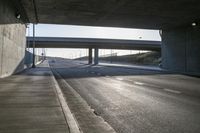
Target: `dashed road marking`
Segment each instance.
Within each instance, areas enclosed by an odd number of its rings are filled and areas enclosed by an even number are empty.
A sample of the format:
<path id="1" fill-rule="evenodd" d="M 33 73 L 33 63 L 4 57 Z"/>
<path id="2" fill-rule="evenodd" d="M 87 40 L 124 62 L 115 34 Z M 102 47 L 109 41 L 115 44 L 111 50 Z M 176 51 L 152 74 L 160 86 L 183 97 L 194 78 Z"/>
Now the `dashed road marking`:
<path id="1" fill-rule="evenodd" d="M 168 92 L 179 94 L 182 93 L 180 91 L 168 89 L 162 89 Z"/>
<path id="2" fill-rule="evenodd" d="M 177 94 L 181 94 L 181 91 L 174 90 L 170 89 L 165 89 L 167 88 L 163 89 L 165 91 Z M 136 81 L 132 82 L 136 85 L 143 86 L 143 85 L 147 85 L 147 84 L 140 82 Z M 122 81 L 125 79 L 118 77 L 117 77 L 115 79 Z M 162 88 L 158 86 L 153 85 L 155 86 L 151 86 L 157 88 Z M 105 77 L 110 78 L 110 76 L 106 75 L 105 76 Z M 128 80 L 128 79 L 125 81 L 131 81 L 133 80 Z"/>
<path id="3" fill-rule="evenodd" d="M 134 84 L 137 85 L 144 85 L 144 83 L 140 82 L 136 82 L 135 80 Z"/>
<path id="4" fill-rule="evenodd" d="M 116 78 L 116 79 L 121 81 L 125 79 L 118 77 L 116 77 Z"/>

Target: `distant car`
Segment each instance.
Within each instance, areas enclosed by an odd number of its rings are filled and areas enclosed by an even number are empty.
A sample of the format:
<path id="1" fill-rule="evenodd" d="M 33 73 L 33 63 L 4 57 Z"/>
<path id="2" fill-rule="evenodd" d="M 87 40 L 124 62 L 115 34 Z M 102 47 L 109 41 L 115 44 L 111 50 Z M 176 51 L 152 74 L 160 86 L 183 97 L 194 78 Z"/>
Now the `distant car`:
<path id="1" fill-rule="evenodd" d="M 55 60 L 50 61 L 53 63 L 55 63 Z"/>

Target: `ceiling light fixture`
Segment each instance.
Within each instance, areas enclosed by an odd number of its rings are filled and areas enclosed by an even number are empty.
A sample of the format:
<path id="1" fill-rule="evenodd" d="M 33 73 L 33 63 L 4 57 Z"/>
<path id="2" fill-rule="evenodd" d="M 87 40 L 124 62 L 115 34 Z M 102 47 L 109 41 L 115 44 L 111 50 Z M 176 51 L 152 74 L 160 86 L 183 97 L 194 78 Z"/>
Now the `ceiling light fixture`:
<path id="1" fill-rule="evenodd" d="M 16 13 L 16 18 L 19 19 L 21 18 L 21 15 L 18 13 Z"/>
<path id="2" fill-rule="evenodd" d="M 193 27 L 197 26 L 197 24 L 198 23 L 194 22 L 192 24 Z"/>

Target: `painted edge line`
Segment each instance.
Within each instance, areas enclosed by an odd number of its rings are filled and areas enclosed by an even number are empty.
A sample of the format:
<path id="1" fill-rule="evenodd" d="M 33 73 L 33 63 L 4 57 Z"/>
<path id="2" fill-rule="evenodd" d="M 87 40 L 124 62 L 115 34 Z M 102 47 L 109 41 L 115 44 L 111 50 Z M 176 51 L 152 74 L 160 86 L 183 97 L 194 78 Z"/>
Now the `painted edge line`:
<path id="1" fill-rule="evenodd" d="M 52 74 L 52 77 L 55 84 L 53 85 L 55 85 L 55 89 L 58 96 L 58 98 L 61 104 L 65 118 L 66 118 L 68 126 L 69 126 L 70 133 L 81 133 L 79 126 L 76 120 L 70 110 L 65 99 L 61 89 L 60 88 L 58 83 L 52 71 L 52 68 L 49 66 L 51 70 Z"/>
<path id="2" fill-rule="evenodd" d="M 179 91 L 168 89 L 162 89 L 168 92 L 179 94 L 181 94 L 181 92 Z"/>

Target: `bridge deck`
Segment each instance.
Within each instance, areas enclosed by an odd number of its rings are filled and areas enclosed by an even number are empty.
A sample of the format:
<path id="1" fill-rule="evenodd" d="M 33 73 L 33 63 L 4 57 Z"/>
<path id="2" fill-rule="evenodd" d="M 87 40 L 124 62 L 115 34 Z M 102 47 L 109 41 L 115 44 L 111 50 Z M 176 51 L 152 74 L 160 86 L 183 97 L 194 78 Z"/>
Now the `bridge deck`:
<path id="1" fill-rule="evenodd" d="M 152 50 L 160 50 L 161 48 L 161 41 L 153 41 L 135 40 L 129 40 L 111 39 L 106 39 L 88 38 L 70 38 L 52 37 L 37 37 L 35 38 L 36 44 L 36 48 L 93 48 L 112 49 L 127 49 Z M 33 38 L 31 37 L 27 37 L 28 45 L 28 47 L 32 47 L 33 42 Z"/>

